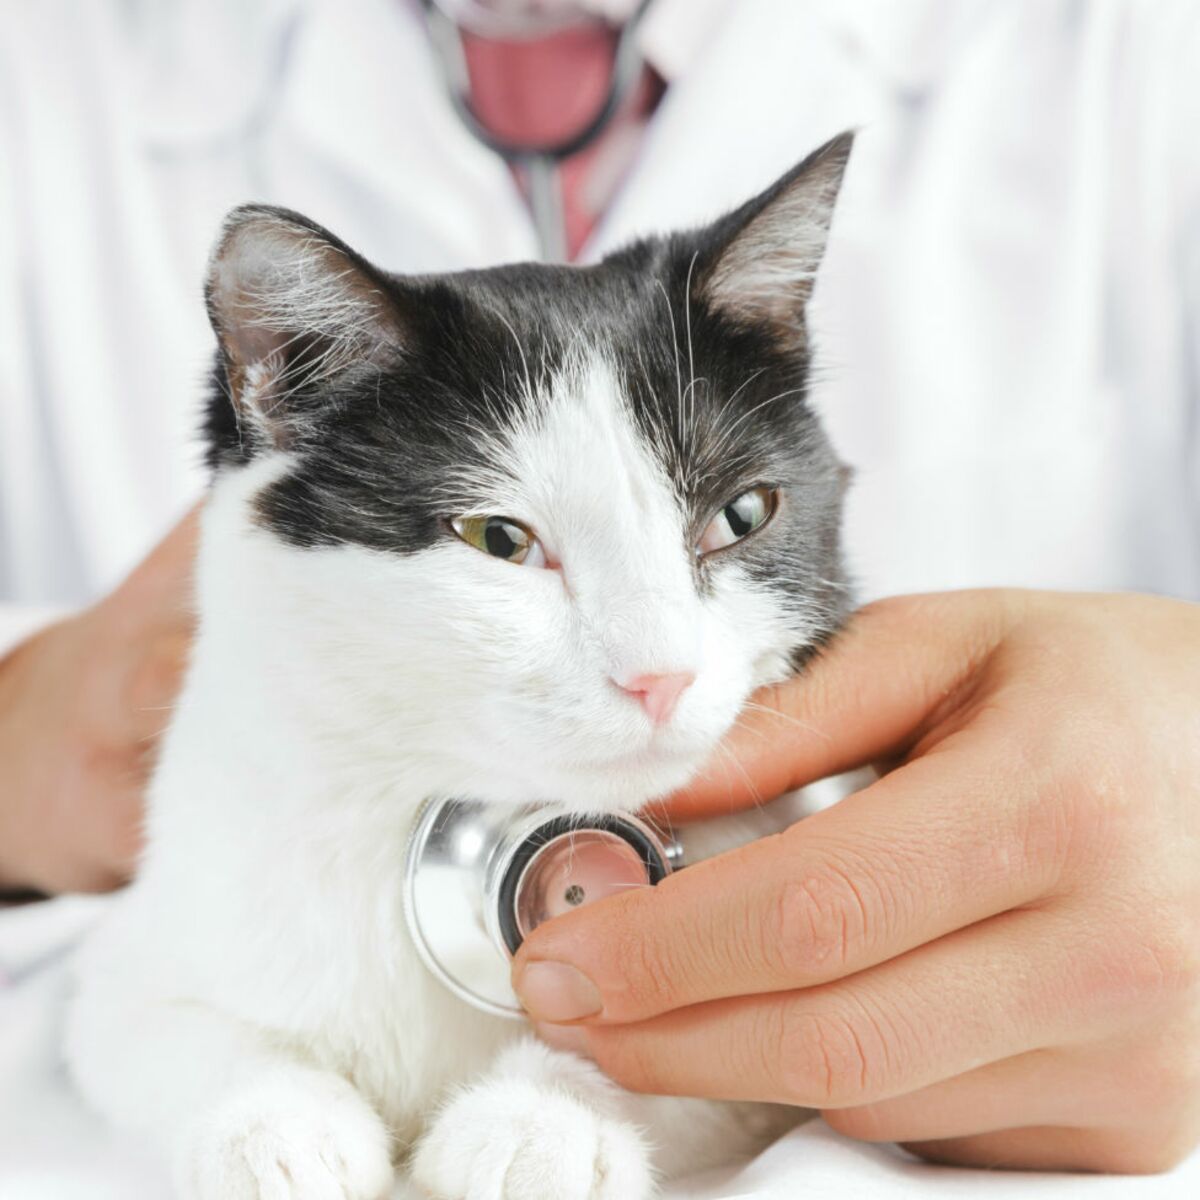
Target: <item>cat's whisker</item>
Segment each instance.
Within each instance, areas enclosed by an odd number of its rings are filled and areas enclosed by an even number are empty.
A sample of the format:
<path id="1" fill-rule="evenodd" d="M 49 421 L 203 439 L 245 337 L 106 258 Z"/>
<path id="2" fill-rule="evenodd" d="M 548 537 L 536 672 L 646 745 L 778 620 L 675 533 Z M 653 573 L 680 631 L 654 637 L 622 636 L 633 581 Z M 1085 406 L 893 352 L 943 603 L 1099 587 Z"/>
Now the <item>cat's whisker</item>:
<path id="1" fill-rule="evenodd" d="M 784 713 L 777 709 L 752 701 L 747 701 L 744 706 L 745 710 L 764 713 L 774 719 L 793 726 L 826 742 L 832 742 L 832 735 L 826 731 L 805 722 L 791 714 Z M 755 734 L 766 737 L 766 732 L 762 730 L 752 730 Z"/>
<path id="2" fill-rule="evenodd" d="M 750 374 L 734 391 L 722 405 L 712 423 L 715 428 L 719 428 L 723 426 L 725 416 L 732 405 L 745 390 L 766 371 L 767 367 L 760 367 Z"/>
<path id="3" fill-rule="evenodd" d="M 525 386 L 524 399 L 527 405 L 531 410 L 535 401 L 535 395 L 533 381 L 524 347 L 510 321 L 498 310 L 492 309 L 493 314 L 506 328 L 510 334 L 516 346 L 521 360 Z"/>
<path id="4" fill-rule="evenodd" d="M 695 251 L 690 261 L 685 284 L 685 324 L 687 336 L 689 375 L 689 385 L 685 395 L 689 402 L 689 410 L 687 422 L 687 430 L 690 437 L 695 425 L 695 387 L 696 383 L 693 348 L 693 341 L 690 312 L 691 287 L 694 268 L 700 252 Z M 681 409 L 683 403 L 681 397 Z"/>
<path id="5" fill-rule="evenodd" d="M 765 801 L 760 792 L 756 783 L 734 751 L 725 744 L 721 743 L 717 745 L 717 752 L 722 761 L 723 765 L 732 765 L 747 787 L 747 791 L 756 806 L 761 806 Z"/>
<path id="6" fill-rule="evenodd" d="M 779 401 L 807 390 L 805 386 L 800 386 L 776 394 L 758 403 L 735 421 L 724 431 L 721 439 L 718 443 L 718 447 L 722 447 L 731 441 L 739 429 L 765 407 Z"/>
<path id="7" fill-rule="evenodd" d="M 661 278 L 656 278 L 655 283 L 661 293 L 666 304 L 672 337 L 673 356 L 677 386 L 677 432 L 680 445 L 684 444 L 683 425 L 683 390 L 680 361 L 680 352 L 678 343 L 677 332 L 672 306 L 668 292 Z"/>

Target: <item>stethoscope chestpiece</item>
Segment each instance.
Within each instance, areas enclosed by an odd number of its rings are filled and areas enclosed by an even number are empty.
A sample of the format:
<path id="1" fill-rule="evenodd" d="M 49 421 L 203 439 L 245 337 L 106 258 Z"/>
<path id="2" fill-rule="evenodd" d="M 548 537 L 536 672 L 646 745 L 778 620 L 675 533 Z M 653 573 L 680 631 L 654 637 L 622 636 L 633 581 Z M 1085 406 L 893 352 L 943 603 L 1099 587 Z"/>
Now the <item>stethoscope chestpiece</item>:
<path id="1" fill-rule="evenodd" d="M 410 933 L 425 965 L 451 991 L 474 1006 L 496 1015 L 517 1018 L 524 1014 L 509 982 L 510 960 L 526 937 L 542 922 L 593 901 L 633 888 L 656 885 L 681 863 L 681 848 L 645 821 L 629 815 L 584 815 L 553 806 L 507 806 L 457 798 L 428 802 L 420 813 L 409 842 L 404 877 L 404 905 Z"/>

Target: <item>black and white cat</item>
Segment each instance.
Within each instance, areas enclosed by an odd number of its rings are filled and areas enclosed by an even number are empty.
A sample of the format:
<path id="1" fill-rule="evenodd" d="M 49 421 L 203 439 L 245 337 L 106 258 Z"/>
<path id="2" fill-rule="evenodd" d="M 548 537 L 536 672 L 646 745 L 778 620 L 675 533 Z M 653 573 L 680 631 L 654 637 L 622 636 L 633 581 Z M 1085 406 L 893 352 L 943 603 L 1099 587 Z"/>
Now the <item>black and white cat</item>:
<path id="1" fill-rule="evenodd" d="M 711 752 L 754 687 L 785 677 L 843 621 L 847 600 L 838 548 L 844 473 L 805 400 L 810 358 L 803 315 L 852 142 L 834 139 L 764 193 L 704 230 L 640 242 L 591 267 L 516 266 L 444 276 L 386 275 L 303 216 L 255 205 L 231 213 L 213 257 L 206 295 L 220 346 L 207 428 L 214 474 L 198 568 L 199 629 L 190 670 L 152 785 L 142 870 L 88 949 L 69 1025 L 68 1060 L 86 1098 L 116 1123 L 157 1133 L 171 1145 L 180 1195 L 201 1200 L 370 1200 L 390 1191 L 395 1164 L 409 1153 L 418 1186 L 449 1200 L 644 1200 L 658 1177 L 749 1152 L 779 1116 L 762 1109 L 627 1095 L 578 1058 L 546 1048 L 514 1024 L 467 1008 L 425 973 L 404 926 L 400 870 L 409 829 L 427 796 L 468 795 L 499 804 L 568 798 L 584 810 L 631 810 L 685 782 Z"/>

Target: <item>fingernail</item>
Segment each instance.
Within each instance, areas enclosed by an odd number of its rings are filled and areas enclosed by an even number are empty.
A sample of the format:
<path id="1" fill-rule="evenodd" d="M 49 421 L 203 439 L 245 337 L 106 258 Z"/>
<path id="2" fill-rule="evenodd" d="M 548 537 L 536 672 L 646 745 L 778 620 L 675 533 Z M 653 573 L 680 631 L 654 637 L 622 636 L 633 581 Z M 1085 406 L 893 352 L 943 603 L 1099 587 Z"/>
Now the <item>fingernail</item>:
<path id="1" fill-rule="evenodd" d="M 546 961 L 535 961 L 525 966 L 513 985 L 527 1012 L 536 1019 L 554 1022 L 570 1021 L 599 1013 L 602 1007 L 602 998 L 594 984 L 581 972 L 568 964 Z"/>
<path id="2" fill-rule="evenodd" d="M 565 1025 L 537 1022 L 534 1027 L 538 1037 L 549 1046 L 555 1049 L 575 1054 L 588 1059 L 592 1058 L 589 1041 L 586 1028 L 581 1026 Z"/>

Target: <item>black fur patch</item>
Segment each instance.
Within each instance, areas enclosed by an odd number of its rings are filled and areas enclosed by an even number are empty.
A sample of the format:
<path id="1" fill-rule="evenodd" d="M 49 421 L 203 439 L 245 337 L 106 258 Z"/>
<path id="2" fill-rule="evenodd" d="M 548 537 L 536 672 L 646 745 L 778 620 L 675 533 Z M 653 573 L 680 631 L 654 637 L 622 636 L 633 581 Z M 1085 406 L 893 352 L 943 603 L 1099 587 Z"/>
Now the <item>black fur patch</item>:
<path id="1" fill-rule="evenodd" d="M 772 521 L 742 542 L 696 563 L 701 587 L 725 563 L 736 562 L 762 585 L 782 593 L 821 628 L 836 628 L 848 604 L 838 541 L 845 473 L 806 402 L 811 360 L 802 323 L 787 332 L 731 315 L 705 297 L 705 279 L 725 245 L 785 185 L 787 178 L 749 207 L 696 234 L 642 241 L 589 268 L 519 265 L 439 277 L 370 277 L 396 313 L 404 344 L 393 356 L 353 364 L 311 386 L 302 377 L 284 401 L 306 417 L 287 447 L 296 461 L 257 501 L 261 523 L 298 548 L 351 542 L 389 553 L 411 554 L 450 536 L 449 520 L 480 501 L 469 481 L 521 408 L 523 396 L 554 375 L 573 353 L 597 346 L 614 363 L 640 429 L 660 459 L 688 515 L 692 545 L 720 507 L 750 487 L 763 483 L 780 489 L 784 499 Z M 216 470 L 234 469 L 258 456 L 267 439 L 234 414 L 227 359 L 218 356 L 206 424 L 210 462 Z"/>

